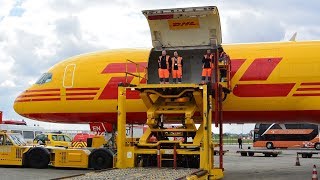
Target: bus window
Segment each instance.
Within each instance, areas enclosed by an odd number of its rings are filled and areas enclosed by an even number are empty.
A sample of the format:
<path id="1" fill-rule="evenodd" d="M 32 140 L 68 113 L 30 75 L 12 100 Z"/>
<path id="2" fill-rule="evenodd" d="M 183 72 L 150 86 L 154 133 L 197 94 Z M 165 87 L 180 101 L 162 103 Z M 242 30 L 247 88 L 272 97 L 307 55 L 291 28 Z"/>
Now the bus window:
<path id="1" fill-rule="evenodd" d="M 13 133 L 18 133 L 22 135 L 22 131 L 18 130 L 12 130 Z"/>
<path id="2" fill-rule="evenodd" d="M 279 124 L 275 124 L 270 128 L 273 129 L 282 129 Z"/>
<path id="3" fill-rule="evenodd" d="M 23 131 L 23 137 L 26 139 L 34 139 L 34 132 L 32 131 Z"/>

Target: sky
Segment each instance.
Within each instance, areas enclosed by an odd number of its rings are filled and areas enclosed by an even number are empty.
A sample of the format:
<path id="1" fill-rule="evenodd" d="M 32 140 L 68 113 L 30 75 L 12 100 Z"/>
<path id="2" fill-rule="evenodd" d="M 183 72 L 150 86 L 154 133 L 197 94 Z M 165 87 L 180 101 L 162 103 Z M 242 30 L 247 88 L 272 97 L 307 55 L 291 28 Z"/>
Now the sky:
<path id="1" fill-rule="evenodd" d="M 282 41 L 290 39 L 294 31 L 298 33 L 297 40 L 320 40 L 319 10 L 320 0 L 308 0 L 308 2 L 299 0 L 271 0 L 267 1 L 253 0 L 230 0 L 226 1 L 192 0 L 166 0 L 162 1 L 148 0 L 71 0 L 0 0 L 0 108 L 4 113 L 4 119 L 24 119 L 30 124 L 39 124 L 45 128 L 58 129 L 72 129 L 74 125 L 44 123 L 28 120 L 15 113 L 12 107 L 15 97 L 33 83 L 54 64 L 66 58 L 83 53 L 100 50 L 123 48 L 151 47 L 151 39 L 148 24 L 140 10 L 152 9 L 199 6 L 214 5 L 218 6 L 221 20 L 223 43 Z M 251 123 L 244 125 L 225 125 L 225 132 L 246 133 L 254 127 Z M 78 125 L 79 129 L 87 129 L 88 125 Z"/>

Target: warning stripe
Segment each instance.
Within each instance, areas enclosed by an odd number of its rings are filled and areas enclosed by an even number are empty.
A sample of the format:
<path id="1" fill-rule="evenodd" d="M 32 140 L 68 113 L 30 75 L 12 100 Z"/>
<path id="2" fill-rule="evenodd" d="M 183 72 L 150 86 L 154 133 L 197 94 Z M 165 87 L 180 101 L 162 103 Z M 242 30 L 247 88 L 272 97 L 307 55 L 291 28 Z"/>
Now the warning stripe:
<path id="1" fill-rule="evenodd" d="M 83 147 L 87 147 L 87 143 L 85 142 L 72 142 L 72 147 L 82 148 Z"/>

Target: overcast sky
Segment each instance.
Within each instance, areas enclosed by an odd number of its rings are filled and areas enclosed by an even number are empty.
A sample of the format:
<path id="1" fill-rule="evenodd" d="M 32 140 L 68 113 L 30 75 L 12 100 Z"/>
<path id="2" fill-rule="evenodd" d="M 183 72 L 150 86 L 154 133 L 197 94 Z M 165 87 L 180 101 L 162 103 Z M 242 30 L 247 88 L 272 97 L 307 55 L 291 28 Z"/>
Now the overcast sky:
<path id="1" fill-rule="evenodd" d="M 59 0 L 0 0 L 0 110 L 4 111 L 4 119 L 23 119 L 14 112 L 12 107 L 15 97 L 22 91 L 35 82 L 37 78 L 50 67 L 56 63 L 68 57 L 82 53 L 99 50 L 132 47 L 151 47 L 151 40 L 147 21 L 140 11 L 147 9 L 212 5 L 217 5 L 220 12 L 222 27 L 223 43 L 230 43 L 270 41 L 279 41 L 288 40 L 294 32 L 298 32 L 297 40 L 320 40 L 319 10 L 320 0 L 312 0 L 305 1 L 297 0 L 271 0 L 267 1 L 253 0 L 226 0 L 222 1 L 196 0 L 166 0 L 162 1 L 156 0 Z M 254 125 L 226 126 L 225 130 L 231 132 L 249 131 Z M 72 126 L 44 123 L 39 124 L 48 128 L 60 128 L 71 129 Z M 79 126 L 79 128 L 86 128 L 89 126 Z M 27 121 L 31 124 L 36 122 Z"/>

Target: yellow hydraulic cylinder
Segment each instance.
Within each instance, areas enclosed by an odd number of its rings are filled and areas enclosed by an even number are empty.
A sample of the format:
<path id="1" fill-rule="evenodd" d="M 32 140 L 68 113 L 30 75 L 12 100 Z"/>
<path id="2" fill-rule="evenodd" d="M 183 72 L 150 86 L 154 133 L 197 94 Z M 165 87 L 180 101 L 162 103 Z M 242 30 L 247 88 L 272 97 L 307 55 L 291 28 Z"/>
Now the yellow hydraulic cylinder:
<path id="1" fill-rule="evenodd" d="M 120 87 L 119 85 L 118 90 L 118 111 L 117 130 L 118 134 L 117 137 L 117 158 L 116 167 L 119 168 L 126 168 L 125 157 L 126 149 L 125 151 L 126 135 L 126 88 L 124 87 Z"/>

